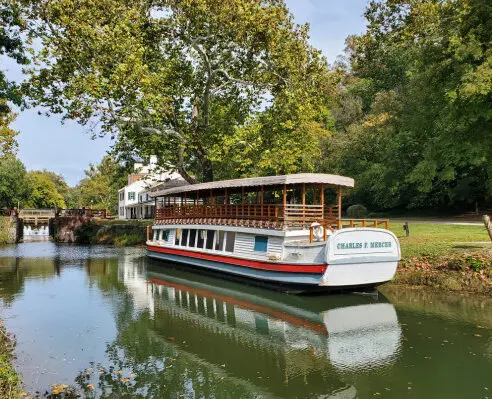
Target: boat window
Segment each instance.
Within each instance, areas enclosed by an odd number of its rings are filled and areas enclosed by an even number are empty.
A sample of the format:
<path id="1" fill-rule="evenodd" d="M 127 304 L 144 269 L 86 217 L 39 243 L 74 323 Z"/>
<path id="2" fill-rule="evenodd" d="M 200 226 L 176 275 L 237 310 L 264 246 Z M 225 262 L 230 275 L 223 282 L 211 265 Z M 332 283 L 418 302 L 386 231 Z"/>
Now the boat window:
<path id="1" fill-rule="evenodd" d="M 175 236 L 175 245 L 179 245 L 180 240 L 181 236 L 181 231 L 182 233 L 181 229 L 176 229 Z"/>
<path id="2" fill-rule="evenodd" d="M 227 252 L 233 252 L 234 250 L 235 239 L 236 233 L 234 232 L 227 232 L 227 237 L 226 241 L 225 250 Z"/>
<path id="3" fill-rule="evenodd" d="M 265 252 L 267 251 L 268 241 L 268 237 L 266 236 L 255 236 L 255 238 L 254 251 Z"/>
<path id="4" fill-rule="evenodd" d="M 214 230 L 209 230 L 207 231 L 206 244 L 206 249 L 213 249 L 213 245 L 215 232 Z"/>
<path id="5" fill-rule="evenodd" d="M 166 241 L 170 240 L 169 239 L 169 230 L 162 230 L 162 238 L 160 238 Z"/>
<path id="6" fill-rule="evenodd" d="M 188 229 L 183 229 L 181 235 L 181 246 L 186 246 L 188 242 Z"/>
<path id="7" fill-rule="evenodd" d="M 189 242 L 188 246 L 191 247 L 195 247 L 196 237 L 197 230 L 195 229 L 190 229 L 189 232 Z"/>
<path id="8" fill-rule="evenodd" d="M 224 244 L 225 232 L 223 231 L 217 231 L 217 234 L 215 246 L 215 250 L 218 250 L 222 251 L 224 246 L 222 245 Z"/>
<path id="9" fill-rule="evenodd" d="M 154 230 L 153 233 L 153 241 L 157 241 L 158 239 L 159 230 Z"/>
<path id="10" fill-rule="evenodd" d="M 198 230 L 197 239 L 197 248 L 202 248 L 204 247 L 204 243 L 206 236 L 206 230 Z"/>

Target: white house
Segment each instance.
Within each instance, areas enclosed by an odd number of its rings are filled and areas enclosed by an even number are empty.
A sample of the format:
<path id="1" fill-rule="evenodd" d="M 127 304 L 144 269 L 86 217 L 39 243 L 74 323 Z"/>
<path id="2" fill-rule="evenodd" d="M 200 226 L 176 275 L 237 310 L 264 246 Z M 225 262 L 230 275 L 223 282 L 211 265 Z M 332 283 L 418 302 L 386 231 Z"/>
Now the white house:
<path id="1" fill-rule="evenodd" d="M 172 186 L 188 184 L 179 173 L 166 171 L 157 165 L 157 156 L 151 156 L 149 165 L 144 165 L 138 162 L 134 166 L 134 172 L 128 176 L 128 184 L 118 191 L 119 199 L 118 213 L 119 219 L 138 219 L 153 218 L 155 205 L 153 200 L 149 197 L 148 193 L 153 187 L 167 183 Z"/>

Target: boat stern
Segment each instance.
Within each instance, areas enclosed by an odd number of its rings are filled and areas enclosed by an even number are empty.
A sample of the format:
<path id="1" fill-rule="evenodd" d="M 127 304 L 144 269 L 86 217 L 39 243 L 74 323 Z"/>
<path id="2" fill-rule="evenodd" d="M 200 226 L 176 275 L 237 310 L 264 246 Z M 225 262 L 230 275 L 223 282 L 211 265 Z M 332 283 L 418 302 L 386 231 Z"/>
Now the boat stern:
<path id="1" fill-rule="evenodd" d="M 384 229 L 363 227 L 365 228 L 347 228 L 336 231 L 329 237 L 326 247 L 326 262 L 328 266 L 324 274 L 320 285 L 330 287 L 353 287 L 374 286 L 390 280 L 394 277 L 398 262 L 401 257 L 400 245 L 396 236 L 390 231 Z"/>

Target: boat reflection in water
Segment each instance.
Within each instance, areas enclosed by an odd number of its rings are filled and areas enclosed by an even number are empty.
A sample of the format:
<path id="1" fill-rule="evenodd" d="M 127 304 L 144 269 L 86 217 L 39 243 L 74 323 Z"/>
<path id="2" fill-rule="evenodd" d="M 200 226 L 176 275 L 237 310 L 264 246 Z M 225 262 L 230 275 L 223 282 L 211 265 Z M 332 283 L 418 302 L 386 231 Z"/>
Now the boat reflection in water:
<path id="1" fill-rule="evenodd" d="M 195 274 L 189 271 L 169 267 L 163 268 L 162 263 L 158 266 L 149 265 L 147 273 L 147 289 L 153 300 L 153 327 L 169 336 L 176 337 L 176 343 L 185 343 L 182 349 L 210 364 L 223 366 L 229 375 L 249 383 L 253 382 L 256 392 L 265 391 L 281 397 L 307 397 L 331 394 L 335 397 L 354 397 L 358 394 L 349 380 L 351 374 L 387 368 L 393 364 L 398 356 L 401 336 L 401 330 L 394 307 L 383 297 L 348 295 L 326 296 L 298 296 L 284 294 Z"/>

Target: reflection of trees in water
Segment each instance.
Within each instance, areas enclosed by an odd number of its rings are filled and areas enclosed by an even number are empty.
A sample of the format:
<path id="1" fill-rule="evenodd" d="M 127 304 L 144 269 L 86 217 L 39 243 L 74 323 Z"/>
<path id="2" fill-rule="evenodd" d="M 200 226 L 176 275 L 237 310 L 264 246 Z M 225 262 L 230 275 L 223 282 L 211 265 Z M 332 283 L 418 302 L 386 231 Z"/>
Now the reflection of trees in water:
<path id="1" fill-rule="evenodd" d="M 175 320 L 162 320 L 161 314 L 152 319 L 148 312 L 142 312 L 137 319 L 129 323 L 107 347 L 108 365 L 89 365 L 94 370 L 89 377 L 83 370 L 76 379 L 77 384 L 83 389 L 86 396 L 90 396 L 89 384 L 97 385 L 97 392 L 92 395 L 102 398 L 144 398 L 148 397 L 163 398 L 193 397 L 202 398 L 259 398 L 275 396 L 284 397 L 317 397 L 321 393 L 325 393 L 347 387 L 333 376 L 333 371 L 325 366 L 317 375 L 291 376 L 291 381 L 286 380 L 288 361 L 301 360 L 309 353 L 292 353 L 291 357 L 287 352 L 265 347 L 250 347 L 238 352 L 231 342 L 244 347 L 244 342 L 239 342 L 237 336 L 217 337 L 215 341 L 201 328 L 185 331 L 181 323 L 174 324 Z M 166 335 L 181 332 L 180 336 Z M 196 333 L 195 341 L 191 336 Z M 198 335 L 202 335 L 203 339 L 199 339 Z M 104 373 L 98 374 L 101 369 Z"/>
<path id="2" fill-rule="evenodd" d="M 227 314 L 221 320 L 219 310 L 213 315 L 211 303 L 208 309 L 195 308 L 193 303 L 181 301 L 177 309 L 148 289 L 153 301 L 153 310 L 138 311 L 135 299 L 127 290 L 121 280 L 122 270 L 102 260 L 97 260 L 86 266 L 89 277 L 103 291 L 112 294 L 107 296 L 113 303 L 118 334 L 115 340 L 107 345 L 108 364 L 89 365 L 94 370 L 88 377 L 84 369 L 75 380 L 87 397 L 91 395 L 103 398 L 150 397 L 258 398 L 263 397 L 314 397 L 348 387 L 337 376 L 326 357 L 326 351 L 321 356 L 311 347 L 289 347 L 284 337 L 270 335 L 263 315 L 247 310 L 257 323 L 250 330 L 226 318 L 234 315 L 234 305 L 226 303 L 217 303 L 215 308 L 228 307 Z M 134 270 L 125 269 L 131 273 L 139 274 L 140 261 L 135 259 Z M 96 391 L 90 392 L 89 384 L 96 386 Z"/>
<path id="3" fill-rule="evenodd" d="M 51 278 L 60 273 L 60 258 L 55 256 L 54 258 L 24 258 L 16 257 L 0 258 L 0 297 L 4 302 L 8 306 L 13 303 L 17 296 L 24 291 L 25 280 L 30 278 L 45 279 Z"/>
<path id="4" fill-rule="evenodd" d="M 384 293 L 391 301 L 398 308 L 421 313 L 423 312 L 450 319 L 459 319 L 466 322 L 482 324 L 492 326 L 492 297 L 479 295 L 464 295 L 455 291 L 450 292 L 425 289 L 403 289 L 398 287 L 384 286 Z"/>

